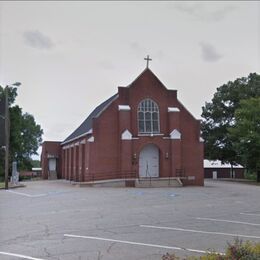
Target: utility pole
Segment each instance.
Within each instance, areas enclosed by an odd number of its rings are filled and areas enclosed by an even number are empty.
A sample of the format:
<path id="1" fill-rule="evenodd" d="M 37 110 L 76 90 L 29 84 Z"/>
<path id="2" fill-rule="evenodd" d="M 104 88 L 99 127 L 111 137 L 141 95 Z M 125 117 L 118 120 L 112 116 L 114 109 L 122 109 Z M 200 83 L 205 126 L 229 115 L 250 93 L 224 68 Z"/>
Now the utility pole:
<path id="1" fill-rule="evenodd" d="M 11 85 L 6 85 L 4 92 L 5 92 L 5 187 L 6 191 L 8 188 L 8 184 L 9 166 L 9 151 L 10 133 L 10 124 L 9 109 L 9 105 L 8 101 L 9 97 L 9 86 L 13 86 L 17 87 L 21 85 L 21 83 L 19 82 L 17 82 Z"/>
<path id="2" fill-rule="evenodd" d="M 8 90 L 8 86 L 6 86 L 5 89 L 5 188 L 7 191 L 8 187 L 8 182 L 9 164 L 9 138 L 10 132 L 9 121 L 10 123 L 9 116 L 9 112 L 8 95 L 9 95 Z"/>

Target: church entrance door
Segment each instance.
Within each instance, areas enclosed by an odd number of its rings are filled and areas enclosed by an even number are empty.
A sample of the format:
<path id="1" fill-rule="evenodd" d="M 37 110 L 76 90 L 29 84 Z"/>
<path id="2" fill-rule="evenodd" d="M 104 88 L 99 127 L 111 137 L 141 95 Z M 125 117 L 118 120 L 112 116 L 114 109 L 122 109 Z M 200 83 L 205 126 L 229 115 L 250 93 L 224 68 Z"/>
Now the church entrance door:
<path id="1" fill-rule="evenodd" d="M 148 144 L 141 150 L 139 158 L 139 177 L 159 177 L 159 150 L 156 145 L 152 144 Z"/>

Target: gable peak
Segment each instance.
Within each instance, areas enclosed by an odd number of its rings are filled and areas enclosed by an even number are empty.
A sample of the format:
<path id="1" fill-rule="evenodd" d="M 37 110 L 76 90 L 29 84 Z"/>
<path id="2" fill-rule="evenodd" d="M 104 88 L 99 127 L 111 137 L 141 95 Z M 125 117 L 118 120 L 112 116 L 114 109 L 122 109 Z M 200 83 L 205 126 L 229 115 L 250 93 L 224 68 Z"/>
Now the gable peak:
<path id="1" fill-rule="evenodd" d="M 155 78 L 166 90 L 167 88 L 165 86 L 155 74 L 149 67 L 146 67 L 137 77 L 132 83 L 127 86 L 127 87 L 131 87 L 134 83 L 144 77 L 148 77 Z"/>

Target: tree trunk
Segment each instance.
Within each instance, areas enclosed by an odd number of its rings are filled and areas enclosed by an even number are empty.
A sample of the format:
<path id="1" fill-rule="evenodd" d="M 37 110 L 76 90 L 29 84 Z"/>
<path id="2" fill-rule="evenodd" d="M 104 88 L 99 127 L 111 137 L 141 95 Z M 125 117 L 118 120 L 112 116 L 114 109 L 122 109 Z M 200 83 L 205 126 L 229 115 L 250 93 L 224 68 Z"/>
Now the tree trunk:
<path id="1" fill-rule="evenodd" d="M 260 182 L 260 169 L 258 169 L 257 172 L 257 182 Z"/>
<path id="2" fill-rule="evenodd" d="M 233 175 L 234 172 L 233 163 L 231 163 L 231 177 L 233 180 L 234 177 L 234 173 Z"/>

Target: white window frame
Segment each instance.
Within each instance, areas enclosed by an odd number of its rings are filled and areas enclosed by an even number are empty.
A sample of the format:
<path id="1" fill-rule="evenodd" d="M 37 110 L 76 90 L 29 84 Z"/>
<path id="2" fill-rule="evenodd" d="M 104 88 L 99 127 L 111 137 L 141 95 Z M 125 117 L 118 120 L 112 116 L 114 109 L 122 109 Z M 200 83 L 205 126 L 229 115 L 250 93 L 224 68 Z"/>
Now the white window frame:
<path id="1" fill-rule="evenodd" d="M 137 113 L 138 131 L 138 133 L 142 135 L 151 134 L 160 134 L 160 118 L 159 107 L 156 102 L 149 98 L 145 98 L 147 99 L 143 99 L 138 105 Z M 142 121 L 144 122 L 144 131 L 140 131 L 140 126 L 139 122 L 142 120 L 138 117 L 140 112 L 143 113 L 143 119 Z M 154 131 L 153 121 L 157 121 L 158 130 L 156 131 Z M 147 131 L 146 129 L 147 127 L 147 122 L 149 122 L 150 120 L 151 131 Z M 153 120 L 153 113 L 157 113 L 157 120 Z M 146 113 L 150 113 L 150 119 L 146 119 Z"/>

